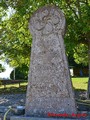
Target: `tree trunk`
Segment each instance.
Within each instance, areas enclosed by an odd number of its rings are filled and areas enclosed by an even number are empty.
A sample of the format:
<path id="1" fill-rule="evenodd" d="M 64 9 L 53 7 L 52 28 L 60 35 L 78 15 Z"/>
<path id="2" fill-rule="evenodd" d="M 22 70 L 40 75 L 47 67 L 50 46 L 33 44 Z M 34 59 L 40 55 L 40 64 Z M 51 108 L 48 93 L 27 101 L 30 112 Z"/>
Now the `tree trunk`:
<path id="1" fill-rule="evenodd" d="M 90 38 L 88 41 L 88 58 L 89 70 L 89 75 L 88 84 L 87 95 L 87 99 L 90 99 Z"/>

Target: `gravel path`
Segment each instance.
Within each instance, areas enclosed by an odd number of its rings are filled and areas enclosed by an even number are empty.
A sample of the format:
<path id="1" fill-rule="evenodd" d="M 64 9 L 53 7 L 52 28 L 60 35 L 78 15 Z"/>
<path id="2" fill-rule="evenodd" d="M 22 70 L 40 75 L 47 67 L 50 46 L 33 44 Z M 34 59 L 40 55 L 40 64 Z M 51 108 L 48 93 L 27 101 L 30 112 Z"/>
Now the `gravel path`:
<path id="1" fill-rule="evenodd" d="M 5 109 L 8 108 L 8 106 L 19 106 L 20 105 L 20 106 L 25 106 L 26 94 L 7 94 L 7 95 L 4 95 L 4 94 L 0 95 L 0 118 L 3 118 L 4 115 L 5 113 Z M 85 110 L 87 114 L 87 111 L 89 112 L 90 110 L 87 110 L 87 107 L 80 104 L 79 106 L 80 109 L 82 109 L 80 110 L 81 111 L 81 110 Z M 7 115 L 7 120 L 10 120 L 10 116 L 13 116 L 12 112 Z M 78 98 L 78 95 L 77 98 Z M 83 96 L 85 96 L 83 95 Z M 83 108 L 83 109 L 82 108 Z M 86 110 L 87 110 L 87 111 Z M 89 116 L 89 115 L 88 116 Z"/>
<path id="2" fill-rule="evenodd" d="M 18 105 L 23 106 L 25 106 L 26 94 L 9 94 L 5 95 L 3 94 L 1 95 L 0 96 L 0 118 L 4 119 L 3 118 L 3 117 L 7 110 L 9 106 L 20 106 Z M 7 120 L 10 120 L 10 116 L 13 116 L 13 113 L 11 112 L 9 112 L 7 116 Z"/>
<path id="3" fill-rule="evenodd" d="M 11 95 L 8 94 L 6 95 L 0 95 L 0 106 L 6 106 L 19 105 L 23 105 L 24 107 L 25 104 L 26 94 L 9 94 Z"/>

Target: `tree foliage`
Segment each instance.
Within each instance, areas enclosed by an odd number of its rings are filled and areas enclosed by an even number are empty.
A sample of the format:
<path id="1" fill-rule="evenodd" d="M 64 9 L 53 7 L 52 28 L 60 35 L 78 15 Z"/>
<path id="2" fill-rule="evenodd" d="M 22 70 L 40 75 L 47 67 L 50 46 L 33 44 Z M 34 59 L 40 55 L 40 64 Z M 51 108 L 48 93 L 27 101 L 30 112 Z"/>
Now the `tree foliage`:
<path id="1" fill-rule="evenodd" d="M 88 48 L 86 44 L 81 44 L 77 45 L 75 49 L 74 56 L 76 63 L 78 64 L 82 63 L 83 65 L 87 66 L 88 57 L 87 52 L 88 54 L 87 50 L 88 52 Z"/>
<path id="2" fill-rule="evenodd" d="M 82 63 L 87 64 L 87 56 L 84 63 L 83 60 L 84 53 L 86 53 L 88 49 L 89 48 L 85 47 L 88 46 L 88 41 L 90 38 L 90 1 L 88 0 L 61 0 L 63 1 L 57 0 L 14 0 L 1 0 L 0 7 L 0 12 L 1 10 L 0 17 L 0 46 L 1 52 L 0 50 L 1 55 L 3 52 L 6 58 L 7 57 L 9 61 L 10 64 L 14 66 L 19 66 L 23 64 L 29 65 L 30 57 L 29 59 L 32 42 L 32 38 L 30 33 L 28 29 L 28 23 L 30 18 L 34 11 L 35 11 L 39 8 L 45 5 L 52 4 L 56 5 L 57 6 L 61 9 L 62 9 L 66 17 L 67 25 L 67 30 L 65 38 L 65 40 L 67 55 L 72 56 L 72 58 L 74 54 L 75 61 L 78 63 Z M 84 51 L 83 50 L 83 55 L 81 50 L 80 51 L 78 50 L 82 48 Z M 77 50 L 78 51 L 80 52 L 78 54 Z M 10 10 L 11 8 L 11 12 Z"/>
<path id="3" fill-rule="evenodd" d="M 28 78 L 28 70 L 29 70 L 27 66 L 28 65 L 23 64 L 22 66 L 15 68 L 15 79 L 18 80 L 27 80 Z M 10 75 L 10 77 L 13 81 L 14 79 L 14 70 L 13 70 Z"/>

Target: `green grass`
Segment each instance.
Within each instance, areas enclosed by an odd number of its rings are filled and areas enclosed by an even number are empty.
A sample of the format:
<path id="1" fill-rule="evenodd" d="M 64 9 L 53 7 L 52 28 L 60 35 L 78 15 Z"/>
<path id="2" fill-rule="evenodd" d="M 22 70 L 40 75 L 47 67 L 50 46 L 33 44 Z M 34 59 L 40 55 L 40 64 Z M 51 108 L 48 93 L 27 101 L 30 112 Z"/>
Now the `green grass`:
<path id="1" fill-rule="evenodd" d="M 27 82 L 23 83 L 21 83 L 19 88 L 19 84 L 6 85 L 6 88 L 4 88 L 4 85 L 1 85 L 0 88 L 0 94 L 15 94 L 22 93 L 26 93 L 26 87 L 27 89 L 26 85 L 27 87 Z"/>
<path id="2" fill-rule="evenodd" d="M 11 84 L 13 85 L 9 84 L 11 85 L 6 85 L 6 88 L 15 87 L 17 87 L 18 89 L 19 85 L 19 84 Z M 21 86 L 26 86 L 27 84 L 27 82 L 23 83 L 20 83 L 20 87 Z M 4 85 L 0 85 L 0 89 L 4 88 Z"/>
<path id="3" fill-rule="evenodd" d="M 6 93 L 26 93 L 26 88 L 27 82 L 23 83 L 22 82 L 20 88 L 19 89 L 19 84 L 7 85 L 6 86 L 5 90 L 3 85 L 0 86 L 0 94 L 4 93 L 8 94 Z M 87 90 L 88 77 L 87 79 L 87 77 L 83 78 L 84 77 L 80 78 L 79 77 L 77 78 L 72 78 L 72 83 L 74 88 L 77 90 L 77 89 L 82 90 Z"/>
<path id="4" fill-rule="evenodd" d="M 85 77 L 79 78 L 80 77 L 76 78 L 72 78 L 72 83 L 74 88 L 76 89 L 87 90 L 88 78 L 88 77 L 83 78 Z"/>

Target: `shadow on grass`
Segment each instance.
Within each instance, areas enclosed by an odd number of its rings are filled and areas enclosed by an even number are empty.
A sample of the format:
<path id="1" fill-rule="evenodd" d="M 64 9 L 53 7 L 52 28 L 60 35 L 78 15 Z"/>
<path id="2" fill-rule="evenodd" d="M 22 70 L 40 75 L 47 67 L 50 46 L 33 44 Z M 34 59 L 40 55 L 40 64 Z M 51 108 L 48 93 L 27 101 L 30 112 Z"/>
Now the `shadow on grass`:
<path id="1" fill-rule="evenodd" d="M 0 88 L 0 94 L 15 94 L 22 93 L 26 93 L 27 86 L 21 86 L 19 87 L 14 87 L 4 88 Z"/>
<path id="2" fill-rule="evenodd" d="M 78 99 L 84 99 L 82 100 L 86 99 L 87 95 L 86 96 L 87 91 L 84 89 L 75 89 L 74 87 L 75 98 Z"/>
<path id="3" fill-rule="evenodd" d="M 90 100 L 87 100 L 87 91 L 84 89 L 75 89 L 74 87 L 75 99 L 77 107 L 77 110 L 80 111 L 90 111 Z"/>

